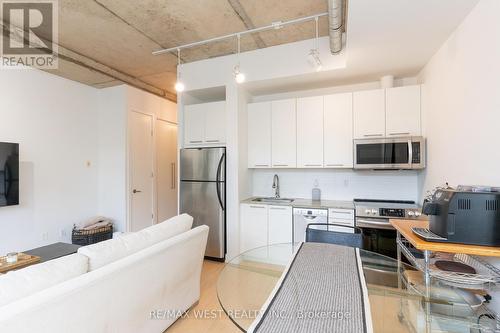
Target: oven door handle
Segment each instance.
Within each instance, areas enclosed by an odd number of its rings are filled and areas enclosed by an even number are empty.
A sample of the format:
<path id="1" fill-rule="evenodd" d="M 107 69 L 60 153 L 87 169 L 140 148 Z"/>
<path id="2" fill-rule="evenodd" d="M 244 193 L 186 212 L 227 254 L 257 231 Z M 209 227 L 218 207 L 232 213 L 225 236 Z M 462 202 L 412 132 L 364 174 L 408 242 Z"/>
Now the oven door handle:
<path id="1" fill-rule="evenodd" d="M 388 220 L 383 221 L 372 219 L 356 218 L 356 227 L 364 228 L 383 229 L 389 229 L 393 230 L 394 228 L 390 223 Z"/>

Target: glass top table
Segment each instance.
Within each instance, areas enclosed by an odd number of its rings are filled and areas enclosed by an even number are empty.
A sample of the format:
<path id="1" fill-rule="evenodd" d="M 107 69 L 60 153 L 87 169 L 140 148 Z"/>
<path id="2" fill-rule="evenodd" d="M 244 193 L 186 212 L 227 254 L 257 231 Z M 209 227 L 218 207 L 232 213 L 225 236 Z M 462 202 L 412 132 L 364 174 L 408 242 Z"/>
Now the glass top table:
<path id="1" fill-rule="evenodd" d="M 479 328 L 484 332 L 495 332 L 494 325 L 482 311 L 482 306 L 473 309 L 466 300 L 465 294 L 439 282 L 432 282 L 429 290 L 425 290 L 422 273 L 410 266 L 388 257 L 360 249 L 360 256 L 367 286 L 374 331 L 383 333 L 396 332 L 459 332 L 470 333 Z M 287 243 L 265 246 L 245 252 L 228 262 L 221 272 L 217 284 L 217 293 L 220 304 L 229 317 L 242 331 L 246 332 L 271 294 L 300 244 Z"/>

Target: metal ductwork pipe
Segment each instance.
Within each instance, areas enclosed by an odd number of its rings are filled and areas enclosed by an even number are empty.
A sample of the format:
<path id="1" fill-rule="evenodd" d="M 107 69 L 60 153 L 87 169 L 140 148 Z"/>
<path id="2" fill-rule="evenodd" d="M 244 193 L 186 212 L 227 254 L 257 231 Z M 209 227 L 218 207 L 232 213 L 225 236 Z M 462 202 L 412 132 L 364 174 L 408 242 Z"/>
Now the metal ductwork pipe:
<path id="1" fill-rule="evenodd" d="M 344 14 L 345 6 L 344 2 L 348 0 L 328 0 L 329 24 L 330 50 L 332 54 L 338 54 L 342 49 L 343 44 L 342 41 L 342 36 L 344 28 Z"/>

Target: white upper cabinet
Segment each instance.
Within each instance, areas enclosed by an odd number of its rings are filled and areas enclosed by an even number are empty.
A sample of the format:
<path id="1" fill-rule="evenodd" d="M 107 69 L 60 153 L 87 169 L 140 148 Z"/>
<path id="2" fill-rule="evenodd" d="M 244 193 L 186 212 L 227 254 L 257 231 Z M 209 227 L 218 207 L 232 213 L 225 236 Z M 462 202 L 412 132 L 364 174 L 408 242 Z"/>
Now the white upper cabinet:
<path id="1" fill-rule="evenodd" d="M 271 142 L 272 146 L 272 167 L 279 168 L 296 168 L 296 134 L 297 130 L 296 125 L 296 99 L 288 99 L 284 100 L 274 101 L 271 103 L 272 107 L 272 119 L 271 134 L 272 138 Z"/>
<path id="2" fill-rule="evenodd" d="M 358 139 L 375 138 L 381 138 L 385 136 L 385 89 L 378 89 L 376 90 L 362 91 L 353 93 L 353 104 L 354 126 L 354 138 Z"/>
<path id="3" fill-rule="evenodd" d="M 226 142 L 226 105 L 225 101 L 220 102 L 206 103 L 205 128 L 205 143 L 213 144 L 224 143 Z"/>
<path id="4" fill-rule="evenodd" d="M 390 137 L 403 136 L 417 136 L 421 135 L 421 113 L 420 90 L 420 85 L 410 86 L 392 88 L 386 89 L 386 136 Z"/>
<path id="5" fill-rule="evenodd" d="M 319 168 L 323 167 L 323 96 L 316 97 L 297 98 L 297 167 L 302 168 Z"/>
<path id="6" fill-rule="evenodd" d="M 184 144 L 187 146 L 193 146 L 206 144 L 209 145 L 215 145 L 225 143 L 226 139 L 226 112 L 225 101 L 217 102 L 190 105 L 186 105 L 184 109 Z"/>
<path id="7" fill-rule="evenodd" d="M 247 109 L 248 115 L 248 168 L 267 168 L 271 167 L 271 102 L 261 102 L 259 103 L 253 103 L 249 104 Z"/>
<path id="8" fill-rule="evenodd" d="M 205 110 L 202 103 L 195 105 L 189 105 L 185 106 L 184 111 L 184 141 L 185 145 L 191 145 L 202 144 L 204 140 L 205 134 Z"/>
<path id="9" fill-rule="evenodd" d="M 352 105 L 353 93 L 344 93 L 340 94 L 328 95 L 324 97 L 324 123 L 323 127 L 324 135 L 324 167 L 329 168 L 353 168 L 353 109 Z"/>

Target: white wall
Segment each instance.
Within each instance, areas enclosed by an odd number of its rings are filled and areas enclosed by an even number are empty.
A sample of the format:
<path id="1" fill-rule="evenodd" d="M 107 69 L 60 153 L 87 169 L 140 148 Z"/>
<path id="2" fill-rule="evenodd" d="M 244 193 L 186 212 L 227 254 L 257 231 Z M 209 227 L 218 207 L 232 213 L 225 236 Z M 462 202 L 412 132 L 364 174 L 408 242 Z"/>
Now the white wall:
<path id="1" fill-rule="evenodd" d="M 423 125 L 428 144 L 428 166 L 423 175 L 423 183 L 425 191 L 448 181 L 450 185 L 469 184 L 500 185 L 500 155 L 498 134 L 500 130 L 500 42 L 500 22 L 498 14 L 500 10 L 500 2 L 495 0 L 482 0 L 429 62 L 420 74 L 420 80 L 425 83 L 423 90 Z"/>
<path id="2" fill-rule="evenodd" d="M 98 210 L 101 215 L 112 217 L 115 223 L 115 231 L 128 231 L 130 211 L 129 202 L 130 198 L 129 177 L 129 158 L 131 158 L 128 145 L 128 114 L 133 111 L 144 113 L 153 116 L 154 123 L 158 118 L 172 123 L 177 123 L 177 104 L 151 94 L 129 86 L 123 85 L 109 88 L 98 91 L 99 99 L 99 183 L 99 203 Z M 154 160 L 157 151 L 153 148 Z"/>
<path id="3" fill-rule="evenodd" d="M 96 214 L 98 203 L 97 187 L 98 135 L 96 99 L 95 89 L 40 71 L 28 69 L 1 70 L 0 79 L 0 141 L 20 142 L 20 205 L 0 208 L 0 253 L 25 250 L 40 245 L 63 240 L 69 242 L 72 225 Z M 62 229 L 67 234 L 63 237 L 59 236 Z"/>
<path id="4" fill-rule="evenodd" d="M 20 205 L 0 208 L 0 254 L 13 251 L 20 251 L 60 241 L 71 242 L 71 230 L 74 224 L 97 215 L 107 216 L 115 220 L 115 230 L 125 231 L 127 214 L 127 110 L 134 108 L 153 112 L 155 117 L 176 123 L 177 119 L 176 104 L 133 88 L 124 86 L 100 90 L 33 69 L 1 70 L 0 81 L 0 142 L 20 142 Z"/>
<path id="5" fill-rule="evenodd" d="M 127 171 L 126 167 L 127 161 L 127 121 L 126 90 L 125 86 L 118 86 L 98 91 L 98 101 L 99 113 L 98 120 L 99 133 L 98 152 L 99 156 L 98 173 L 98 211 L 100 215 L 112 217 L 115 223 L 114 227 L 116 231 L 126 231 L 127 215 Z"/>
<path id="6" fill-rule="evenodd" d="M 310 199 L 312 190 L 316 179 L 322 192 L 322 199 L 333 200 L 351 200 L 355 198 L 381 199 L 412 200 L 418 200 L 418 182 L 417 171 L 363 171 L 322 169 L 294 170 L 279 169 L 275 170 L 265 170 L 259 169 L 253 171 L 253 196 L 275 196 L 272 187 L 274 173 L 279 175 L 280 181 L 280 191 L 281 197 L 300 198 Z"/>
<path id="7" fill-rule="evenodd" d="M 474 9 L 423 69 L 419 78 L 425 85 L 423 92 L 423 123 L 428 145 L 428 166 L 421 178 L 424 191 L 447 182 L 454 186 L 460 184 L 480 184 L 500 186 L 500 154 L 498 133 L 500 132 L 500 18 L 500 0 L 481 0 Z M 500 313 L 500 292 L 494 296 L 494 308 Z M 500 260 L 496 261 L 500 268 Z"/>
<path id="8" fill-rule="evenodd" d="M 314 44 L 314 40 L 306 40 L 297 42 L 241 53 L 240 58 L 240 63 L 241 71 L 245 73 L 247 82 L 266 80 L 304 75 L 317 74 L 307 61 L 307 55 Z M 235 55 L 230 55 L 184 64 L 181 67 L 182 79 L 185 84 L 187 90 L 203 89 L 211 87 L 224 86 L 227 82 L 234 81 L 233 76 L 233 68 L 237 60 Z M 324 73 L 332 70 L 344 68 L 346 64 L 346 56 L 344 51 L 337 55 L 331 55 L 329 48 L 329 37 L 322 37 L 319 41 L 319 46 Z"/>

